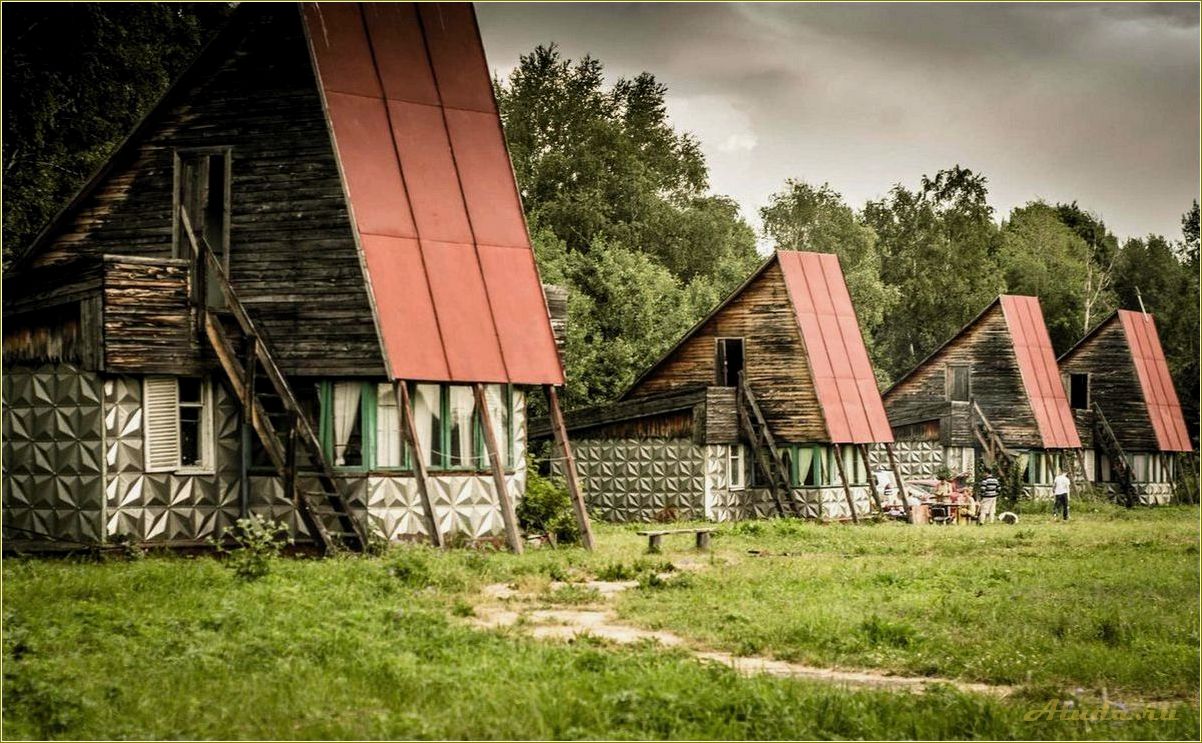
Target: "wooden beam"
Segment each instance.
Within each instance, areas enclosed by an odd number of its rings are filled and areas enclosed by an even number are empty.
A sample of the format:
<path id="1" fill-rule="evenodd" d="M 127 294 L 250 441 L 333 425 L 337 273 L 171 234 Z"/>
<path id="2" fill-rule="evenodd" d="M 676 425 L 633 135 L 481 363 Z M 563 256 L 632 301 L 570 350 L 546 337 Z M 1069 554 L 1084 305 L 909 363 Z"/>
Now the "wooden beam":
<path id="1" fill-rule="evenodd" d="M 413 466 L 418 492 L 422 505 L 429 537 L 433 546 L 440 548 L 444 546 L 444 541 L 440 532 L 428 488 L 428 472 L 418 441 L 408 390 L 408 384 L 403 381 L 393 381 L 394 395 L 399 404 L 403 440 L 408 442 L 413 458 Z"/>
<path id="2" fill-rule="evenodd" d="M 912 523 L 912 516 L 908 500 L 908 495 L 905 486 L 904 480 L 898 467 L 893 449 L 892 443 L 885 443 L 885 447 L 893 474 L 897 483 L 899 494 L 907 520 Z"/>
<path id="3" fill-rule="evenodd" d="M 862 444 L 857 447 L 859 449 L 869 480 L 869 491 L 871 496 L 879 511 L 884 513 L 883 503 L 877 490 L 877 483 L 870 463 L 868 445 Z"/>
<path id="4" fill-rule="evenodd" d="M 855 509 L 854 499 L 852 495 L 849 479 L 846 474 L 842 456 L 842 449 L 839 443 L 834 443 L 833 445 L 837 466 L 840 476 L 845 496 L 853 523 L 858 524 L 858 518 Z"/>
<path id="5" fill-rule="evenodd" d="M 479 413 L 495 489 L 496 489 L 507 541 L 510 550 L 517 554 L 523 554 L 523 545 L 512 500 L 509 496 L 504 474 L 503 463 L 499 455 L 495 432 L 488 408 L 484 385 L 480 383 L 473 384 L 477 409 Z"/>
<path id="6" fill-rule="evenodd" d="M 590 521 L 579 485 L 575 462 L 555 387 L 551 385 L 545 385 L 544 390 L 547 400 L 556 444 L 563 457 L 563 467 L 567 486 L 580 529 L 583 546 L 591 552 L 594 548 L 594 541 Z"/>

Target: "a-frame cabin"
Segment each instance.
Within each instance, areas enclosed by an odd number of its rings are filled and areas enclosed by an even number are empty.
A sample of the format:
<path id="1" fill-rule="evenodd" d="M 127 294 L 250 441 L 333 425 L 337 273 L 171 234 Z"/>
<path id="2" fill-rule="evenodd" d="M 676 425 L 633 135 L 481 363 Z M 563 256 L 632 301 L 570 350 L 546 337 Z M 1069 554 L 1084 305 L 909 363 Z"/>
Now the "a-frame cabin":
<path id="1" fill-rule="evenodd" d="M 885 392 L 884 402 L 895 437 L 900 466 L 907 478 L 933 478 L 944 466 L 954 474 L 973 474 L 979 457 L 987 467 L 1017 471 L 1028 495 L 1042 497 L 1051 495 L 1051 483 L 1061 466 L 1078 475 L 1081 445 L 1064 390 L 1039 302 L 1037 297 L 1004 295 L 997 298 L 959 332 Z"/>
<path id="2" fill-rule="evenodd" d="M 632 385 L 616 403 L 567 414 L 577 466 L 591 510 L 602 518 L 619 521 L 645 521 L 676 517 L 723 521 L 781 513 L 811 518 L 844 519 L 869 513 L 872 501 L 867 448 L 892 439 L 870 362 L 836 255 L 778 251 Z"/>
<path id="3" fill-rule="evenodd" d="M 277 519 L 324 547 L 363 547 L 372 534 L 385 538 L 504 535 L 513 545 L 512 500 L 525 492 L 525 394 L 541 384 L 552 397 L 563 376 L 471 4 L 246 4 L 78 195 L 16 260 L 4 280 L 4 534 L 7 540 L 95 544 L 118 539 L 184 545 L 209 539 L 248 513 Z"/>
<path id="4" fill-rule="evenodd" d="M 1152 315 L 1120 309 L 1099 324 L 1059 359 L 1060 370 L 1080 436 L 1086 448 L 1087 465 L 1091 478 L 1124 502 L 1156 504 L 1171 501 L 1179 469 L 1186 464 L 1179 457 L 1194 450 Z"/>

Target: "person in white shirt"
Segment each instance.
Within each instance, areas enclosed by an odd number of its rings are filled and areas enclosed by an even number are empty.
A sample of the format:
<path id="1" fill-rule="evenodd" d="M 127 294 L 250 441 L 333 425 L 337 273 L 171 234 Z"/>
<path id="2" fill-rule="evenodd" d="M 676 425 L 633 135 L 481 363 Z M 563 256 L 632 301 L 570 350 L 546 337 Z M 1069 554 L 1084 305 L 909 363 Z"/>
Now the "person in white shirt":
<path id="1" fill-rule="evenodd" d="M 1053 486 L 1054 496 L 1053 515 L 1057 515 L 1062 514 L 1064 520 L 1067 521 L 1069 517 L 1069 495 L 1071 482 L 1065 471 L 1062 468 L 1054 480 Z"/>

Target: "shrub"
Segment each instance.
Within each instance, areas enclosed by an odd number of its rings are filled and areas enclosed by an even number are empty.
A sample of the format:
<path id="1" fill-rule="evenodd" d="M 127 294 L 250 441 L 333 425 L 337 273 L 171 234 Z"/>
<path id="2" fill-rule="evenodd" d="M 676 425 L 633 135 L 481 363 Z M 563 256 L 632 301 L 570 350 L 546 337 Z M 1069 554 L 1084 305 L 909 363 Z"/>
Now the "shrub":
<path id="1" fill-rule="evenodd" d="M 516 510 L 520 526 L 527 533 L 548 534 L 555 543 L 576 543 L 579 539 L 579 530 L 570 498 L 566 488 L 560 481 L 538 475 L 533 467 L 529 467 L 526 491 Z"/>
<path id="2" fill-rule="evenodd" d="M 249 517 L 237 520 L 233 529 L 224 533 L 234 542 L 234 548 L 230 549 L 222 540 L 215 540 L 214 545 L 219 553 L 226 555 L 225 566 L 232 570 L 237 578 L 244 580 L 256 580 L 269 574 L 272 561 L 278 557 L 284 545 L 291 542 L 286 525 L 255 515 Z"/>

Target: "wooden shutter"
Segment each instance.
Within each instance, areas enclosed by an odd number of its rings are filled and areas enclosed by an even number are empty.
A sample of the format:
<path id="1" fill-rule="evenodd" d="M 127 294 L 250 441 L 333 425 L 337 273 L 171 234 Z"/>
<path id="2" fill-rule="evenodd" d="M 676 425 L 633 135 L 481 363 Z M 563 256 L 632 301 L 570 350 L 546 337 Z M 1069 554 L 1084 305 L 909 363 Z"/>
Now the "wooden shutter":
<path id="1" fill-rule="evenodd" d="M 180 441 L 177 382 L 174 377 L 147 377 L 144 381 L 143 416 L 145 447 L 145 469 L 149 472 L 174 470 L 180 466 Z"/>

